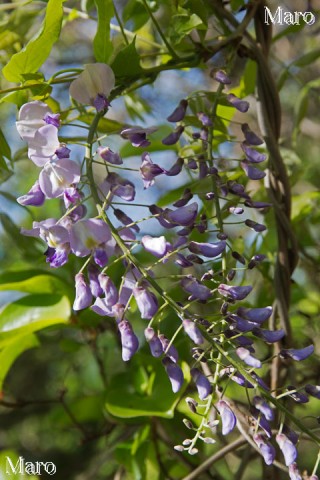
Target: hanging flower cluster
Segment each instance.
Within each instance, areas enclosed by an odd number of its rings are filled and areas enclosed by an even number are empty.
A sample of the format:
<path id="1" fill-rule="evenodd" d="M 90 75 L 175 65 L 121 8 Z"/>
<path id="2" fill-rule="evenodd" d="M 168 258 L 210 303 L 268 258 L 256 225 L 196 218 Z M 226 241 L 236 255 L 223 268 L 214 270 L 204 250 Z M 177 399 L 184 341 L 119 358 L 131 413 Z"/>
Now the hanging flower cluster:
<path id="1" fill-rule="evenodd" d="M 270 207 L 270 203 L 256 200 L 246 191 L 244 177 L 253 182 L 263 180 L 265 173 L 260 166 L 267 158 L 258 148 L 263 142 L 245 122 L 241 124 L 242 138 L 240 143 L 242 158 L 229 160 L 217 155 L 212 146 L 214 132 L 227 130 L 216 114 L 216 108 L 208 96 L 203 99 L 200 112 L 198 99 L 191 97 L 183 100 L 166 119 L 176 126 L 162 141 L 163 145 L 179 147 L 180 155 L 168 169 L 154 163 L 148 150 L 155 127 L 124 126 L 119 134 L 136 148 L 142 158 L 137 180 L 143 190 L 152 188 L 161 176 L 174 190 L 175 180 L 170 177 L 188 175 L 191 180 L 179 198 L 166 208 L 154 204 L 148 205 L 149 213 L 163 228 L 163 235 L 141 234 L 137 222 L 132 220 L 127 209 L 121 210 L 112 203 L 120 199 L 125 205 L 136 200 L 136 183 L 116 171 L 123 159 L 107 145 L 98 144 L 86 164 L 88 170 L 96 158 L 105 164 L 106 174 L 100 185 L 89 185 L 101 200 L 101 211 L 95 218 L 88 218 L 84 192 L 89 176 L 70 156 L 70 149 L 58 139 L 60 116 L 53 113 L 45 103 L 34 101 L 21 107 L 16 125 L 21 138 L 28 143 L 28 158 L 41 170 L 37 181 L 26 194 L 17 199 L 24 206 L 41 206 L 46 199 L 63 198 L 65 212 L 60 219 L 50 218 L 33 224 L 33 228 L 21 233 L 41 238 L 46 244 L 46 261 L 54 268 L 64 265 L 71 254 L 84 259 L 83 268 L 75 275 L 75 298 L 73 307 L 76 312 L 90 307 L 97 315 L 115 318 L 122 348 L 122 360 L 129 361 L 139 348 L 139 340 L 127 316 L 133 298 L 142 319 L 147 320 L 144 335 L 152 356 L 161 361 L 175 394 L 185 382 L 175 342 L 167 338 L 162 330 L 159 312 L 169 304 L 177 317 L 177 336 L 181 330 L 191 341 L 194 362 L 190 374 L 201 401 L 206 401 L 206 417 L 201 414 L 202 406 L 188 396 L 187 402 L 192 412 L 204 416 L 200 429 L 193 440 L 187 440 L 176 449 L 196 453 L 195 442 L 200 438 L 209 443 L 214 441 L 211 433 L 220 422 L 222 435 L 229 435 L 238 424 L 237 411 L 232 401 L 220 392 L 220 386 L 231 381 L 246 389 L 261 390 L 251 399 L 250 421 L 254 426 L 252 439 L 268 466 L 274 462 L 276 454 L 273 436 L 282 453 L 292 479 L 301 479 L 296 462 L 297 453 L 295 433 L 284 424 L 276 436 L 271 432 L 276 428 L 274 411 L 270 404 L 269 388 L 255 370 L 262 368 L 263 362 L 256 350 L 256 342 L 263 342 L 267 345 L 280 341 L 286 333 L 282 330 L 270 330 L 263 327 L 273 313 L 272 307 L 250 308 L 241 304 L 253 291 L 253 285 L 242 284 L 242 277 L 236 272 L 255 269 L 266 257 L 259 252 L 249 259 L 232 248 L 233 235 L 227 226 L 236 223 L 260 236 L 266 230 L 259 213 Z M 106 64 L 89 64 L 71 85 L 69 94 L 78 103 L 95 107 L 97 114 L 103 116 L 110 106 L 110 95 L 115 84 L 114 73 Z M 221 100 L 242 113 L 249 109 L 249 103 L 231 94 L 223 94 L 223 87 L 232 83 L 224 71 L 216 71 L 215 78 L 221 85 Z M 164 291 L 157 279 L 157 268 L 165 265 L 179 273 L 173 275 L 172 285 L 179 287 L 179 298 L 170 297 L 170 275 Z M 320 398 L 320 386 L 307 385 L 304 393 L 290 387 L 286 396 L 298 403 L 307 402 L 309 395 Z M 282 349 L 279 354 L 281 359 L 301 361 L 313 353 L 313 345 L 300 349 Z M 108 273 L 109 265 L 122 254 L 125 271 L 120 286 Z M 141 265 L 130 252 L 138 244 L 146 253 L 149 265 Z M 110 206 L 119 225 L 113 226 L 105 213 Z M 228 173 L 238 169 L 239 164 L 242 172 L 234 178 Z M 193 429 L 192 423 L 186 420 L 186 427 Z M 216 420 L 210 420 L 208 416 L 214 415 Z M 214 375 L 210 369 L 213 364 L 215 369 Z M 248 218 L 254 210 L 254 219 Z"/>

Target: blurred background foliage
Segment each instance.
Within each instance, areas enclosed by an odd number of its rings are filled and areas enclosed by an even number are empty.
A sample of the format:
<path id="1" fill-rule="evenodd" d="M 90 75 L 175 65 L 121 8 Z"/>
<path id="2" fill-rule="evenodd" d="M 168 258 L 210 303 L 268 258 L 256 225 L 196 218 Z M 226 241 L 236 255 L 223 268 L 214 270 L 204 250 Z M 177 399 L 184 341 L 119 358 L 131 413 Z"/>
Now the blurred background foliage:
<path id="1" fill-rule="evenodd" d="M 1 479 L 7 478 L 3 470 L 5 456 L 22 455 L 30 461 L 53 461 L 57 467 L 56 478 L 80 480 L 101 479 L 181 479 L 221 447 L 226 440 L 220 437 L 216 445 L 201 444 L 199 454 L 193 457 L 175 451 L 173 447 L 189 435 L 182 418 L 190 418 L 196 425 L 199 420 L 180 399 L 185 392 L 173 395 L 162 367 L 150 357 L 147 346 L 127 365 L 120 361 L 120 346 L 114 327 L 89 310 L 74 318 L 70 307 L 73 301 L 74 275 L 82 265 L 75 257 L 58 271 L 50 272 L 44 262 L 44 247 L 40 241 L 20 235 L 20 226 L 30 227 L 31 221 L 59 215 L 61 208 L 59 200 L 51 200 L 42 207 L 26 209 L 16 203 L 16 197 L 24 193 L 37 177 L 26 156 L 26 148 L 15 130 L 17 108 L 28 100 L 46 97 L 53 110 L 64 112 L 69 106 L 68 83 L 48 83 L 48 79 L 59 70 L 75 68 L 99 60 L 99 45 L 94 48 L 93 40 L 97 30 L 97 6 L 106 9 L 100 28 L 111 28 L 110 58 L 122 83 L 139 81 L 141 66 L 153 70 L 143 86 L 116 100 L 100 133 L 110 134 L 123 124 L 161 125 L 161 130 L 152 145 L 155 159 L 161 158 L 170 165 L 174 157 L 172 150 L 162 145 L 160 140 L 170 130 L 165 119 L 183 97 L 197 90 L 214 90 L 216 85 L 210 74 L 212 69 L 225 65 L 224 51 L 192 65 L 192 58 L 178 69 L 160 68 L 171 58 L 150 17 L 150 11 L 154 15 L 166 38 L 179 54 L 192 57 L 206 40 L 210 46 L 220 34 L 219 19 L 215 16 L 214 3 L 203 0 L 125 0 L 103 2 L 68 0 L 63 3 L 64 16 L 61 33 L 48 58 L 37 72 L 24 79 L 31 87 L 19 90 L 2 75 L 1 80 L 0 115 L 0 198 L 0 259 L 1 263 L 0 284 L 2 309 L 0 313 L 0 419 Z M 320 186 L 320 98 L 320 25 L 318 21 L 311 27 L 274 26 L 270 63 L 279 89 L 282 107 L 281 149 L 289 175 L 293 194 L 292 220 L 300 249 L 300 261 L 293 278 L 291 316 L 295 345 L 303 345 L 306 337 L 313 339 L 317 356 L 296 371 L 300 381 L 319 380 L 320 330 L 319 326 Z M 41 29 L 46 1 L 3 2 L 0 6 L 0 62 L 3 66 Z M 273 303 L 273 265 L 276 248 L 276 236 L 272 211 L 263 218 L 269 230 L 257 243 L 260 252 L 267 254 L 267 261 L 251 278 L 256 281 L 256 306 Z M 220 460 L 198 478 L 225 479 L 240 478 L 244 457 L 247 461 L 244 479 L 266 478 L 261 461 L 252 459 L 250 449 L 245 447 Z M 251 127 L 257 126 L 254 95 L 256 74 L 253 63 L 237 56 L 231 74 L 240 96 L 246 96 L 251 105 L 248 117 Z M 165 205 L 177 199 L 189 180 L 184 177 L 173 192 L 167 192 L 165 183 L 158 182 L 148 201 Z M 64 126 L 60 133 L 72 146 L 75 157 L 81 160 L 83 131 Z M 280 4 L 287 10 L 312 8 L 319 16 L 320 2 L 292 1 L 267 2 L 273 10 Z M 307 442 L 301 448 L 305 468 L 312 470 L 316 449 Z M 139 164 L 130 145 L 114 140 L 123 157 L 130 157 L 133 167 Z M 301 415 L 318 415 L 317 399 L 300 408 Z M 130 315 L 140 338 L 146 324 L 137 317 L 133 303 Z M 245 0 L 233 0 L 228 7 L 240 19 Z M 190 346 L 182 337 L 177 343 L 181 357 L 187 360 Z M 164 313 L 163 320 L 168 336 L 173 334 L 172 314 Z M 124 25 L 129 46 L 124 43 L 115 11 Z M 120 279 L 124 271 L 117 262 L 112 275 Z M 219 107 L 221 116 L 234 116 L 230 108 Z M 255 251 L 255 244 L 248 244 L 247 255 Z M 239 252 L 245 244 L 239 239 Z M 83 116 L 84 124 L 93 120 Z M 187 394 L 193 390 L 186 382 Z M 266 199 L 261 186 L 261 198 Z"/>

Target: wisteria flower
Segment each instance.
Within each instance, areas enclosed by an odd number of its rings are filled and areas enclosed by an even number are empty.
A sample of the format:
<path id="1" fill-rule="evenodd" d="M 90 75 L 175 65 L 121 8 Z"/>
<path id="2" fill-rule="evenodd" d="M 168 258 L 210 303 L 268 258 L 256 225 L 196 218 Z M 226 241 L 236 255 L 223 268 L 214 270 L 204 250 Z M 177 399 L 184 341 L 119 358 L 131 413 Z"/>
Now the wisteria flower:
<path id="1" fill-rule="evenodd" d="M 268 442 L 264 439 L 263 435 L 259 434 L 254 434 L 253 438 L 259 449 L 263 457 L 265 462 L 267 465 L 271 465 L 274 461 L 276 456 L 276 452 L 274 447 Z"/>
<path id="2" fill-rule="evenodd" d="M 77 184 L 80 180 L 81 173 L 80 170 L 80 166 L 74 161 L 67 159 L 61 159 L 57 162 L 47 162 L 40 173 L 39 178 L 39 183 L 42 191 L 47 198 L 57 198 L 63 195 L 66 189 L 68 188 L 73 184 Z"/>
<path id="3" fill-rule="evenodd" d="M 159 175 L 165 173 L 165 170 L 163 169 L 158 165 L 153 163 L 150 156 L 146 151 L 142 155 L 142 163 L 140 167 L 140 173 L 143 180 L 145 190 L 154 184 L 154 178 Z"/>
<path id="4" fill-rule="evenodd" d="M 286 466 L 288 466 L 295 462 L 295 461 L 297 457 L 297 451 L 295 446 L 284 433 L 276 435 L 276 440 L 283 454 L 285 461 Z"/>
<path id="5" fill-rule="evenodd" d="M 137 337 L 133 331 L 131 324 L 127 320 L 123 320 L 118 324 L 118 328 L 121 336 L 122 356 L 123 361 L 129 361 L 136 352 L 139 346 L 139 342 Z"/>
<path id="6" fill-rule="evenodd" d="M 199 345 L 205 342 L 201 332 L 198 327 L 197 327 L 193 321 L 186 319 L 184 319 L 182 323 L 183 325 L 184 330 L 186 333 L 196 345 Z"/>
<path id="7" fill-rule="evenodd" d="M 153 237 L 149 235 L 144 235 L 141 240 L 141 243 L 145 250 L 157 257 L 161 258 L 167 253 L 168 245 L 165 237 L 163 236 L 157 237 Z"/>
<path id="8" fill-rule="evenodd" d="M 183 373 L 180 367 L 168 357 L 165 357 L 162 361 L 163 364 L 165 368 L 167 374 L 171 383 L 173 393 L 177 393 L 181 388 L 183 384 L 184 380 L 184 378 Z"/>
<path id="9" fill-rule="evenodd" d="M 289 467 L 288 471 L 289 471 L 290 480 L 303 480 L 296 463 L 292 463 Z M 309 479 L 310 480 L 315 480 L 310 477 Z M 317 478 L 319 477 L 315 476 L 317 480 Z"/>
<path id="10" fill-rule="evenodd" d="M 178 141 L 184 130 L 184 127 L 180 125 L 175 130 L 162 140 L 162 143 L 165 145 L 173 145 L 178 142 Z"/>
<path id="11" fill-rule="evenodd" d="M 31 188 L 28 193 L 24 195 L 17 198 L 17 202 L 21 205 L 28 206 L 42 206 L 45 200 L 45 196 L 41 189 L 38 179 L 33 186 Z"/>
<path id="12" fill-rule="evenodd" d="M 236 349 L 236 353 L 241 360 L 242 360 L 248 365 L 254 368 L 261 368 L 262 365 L 260 360 L 257 359 L 251 355 L 249 350 L 245 348 L 241 347 L 240 347 Z"/>
<path id="13" fill-rule="evenodd" d="M 16 127 L 21 138 L 27 142 L 31 142 L 34 138 L 36 132 L 42 127 L 49 124 L 53 125 L 56 130 L 59 125 L 59 114 L 53 114 L 50 108 L 45 103 L 38 101 L 33 101 L 23 105 L 20 110 L 18 120 L 16 123 Z"/>
<path id="14" fill-rule="evenodd" d="M 86 64 L 83 71 L 71 84 L 69 92 L 70 92 L 71 97 L 81 104 L 96 106 L 97 112 L 102 111 L 111 105 L 108 100 L 109 95 L 115 84 L 115 77 L 111 67 L 103 63 Z"/>
<path id="15" fill-rule="evenodd" d="M 145 336 L 146 339 L 149 345 L 152 356 L 156 357 L 160 357 L 163 353 L 163 347 L 161 342 L 158 336 L 152 327 L 147 327 L 144 332 Z"/>
<path id="16" fill-rule="evenodd" d="M 296 361 L 301 361 L 307 358 L 314 353 L 314 346 L 312 345 L 308 345 L 310 346 L 300 349 L 282 349 L 280 352 L 280 356 L 284 358 L 291 358 Z"/>
<path id="17" fill-rule="evenodd" d="M 222 70 L 218 70 L 214 75 L 215 80 L 224 85 L 226 85 L 231 84 L 231 81 L 227 74 Z"/>
<path id="18" fill-rule="evenodd" d="M 135 187 L 133 183 L 117 174 L 113 172 L 107 176 L 106 181 L 110 186 L 110 189 L 113 194 L 121 198 L 126 201 L 133 201 L 135 197 Z"/>
<path id="19" fill-rule="evenodd" d="M 171 122 L 178 122 L 182 120 L 183 120 L 184 116 L 185 116 L 188 105 L 188 101 L 186 99 L 182 99 L 179 103 L 179 104 L 176 108 L 167 118 L 168 121 Z"/>
<path id="20" fill-rule="evenodd" d="M 111 233 L 109 228 L 101 219 L 86 219 L 78 222 L 71 227 L 70 234 L 70 243 L 72 251 L 76 256 L 83 257 L 90 255 L 93 251 L 106 242 L 111 239 Z"/>
<path id="21" fill-rule="evenodd" d="M 136 300 L 139 310 L 141 314 L 141 318 L 146 319 L 151 319 L 155 314 L 158 310 L 158 302 L 156 297 L 154 293 L 148 290 L 147 288 L 141 286 L 139 287 L 133 287 L 133 294 Z"/>
<path id="22" fill-rule="evenodd" d="M 159 337 L 160 340 L 163 348 L 163 351 L 172 361 L 173 362 L 177 363 L 179 358 L 177 349 L 171 344 L 169 348 L 168 347 L 170 343 L 168 339 L 162 334 L 160 334 Z"/>
<path id="23" fill-rule="evenodd" d="M 209 288 L 202 284 L 194 277 L 190 275 L 189 275 L 182 279 L 181 284 L 182 288 L 187 292 L 191 294 L 191 296 L 190 300 L 195 299 L 205 301 L 211 296 L 211 292 Z"/>
<path id="24" fill-rule="evenodd" d="M 218 288 L 218 292 L 222 295 L 226 297 L 232 298 L 234 300 L 242 300 L 248 296 L 252 290 L 252 286 L 233 286 L 222 284 L 220 284 Z"/>
<path id="25" fill-rule="evenodd" d="M 118 301 L 119 296 L 118 291 L 111 278 L 106 275 L 102 273 L 98 276 L 99 283 L 105 295 L 104 299 L 107 306 L 111 307 L 117 303 Z"/>
<path id="26" fill-rule="evenodd" d="M 272 421 L 274 418 L 274 413 L 272 409 L 263 398 L 259 396 L 255 396 L 253 399 L 253 404 L 255 407 L 257 409 L 263 413 L 265 417 L 268 421 Z"/>
<path id="27" fill-rule="evenodd" d="M 60 146 L 57 128 L 53 125 L 45 125 L 37 130 L 32 138 L 28 141 L 28 155 L 29 159 L 33 161 L 37 166 L 42 167 L 49 161 L 54 157 L 55 153 Z"/>
<path id="28" fill-rule="evenodd" d="M 227 101 L 239 111 L 242 113 L 243 113 L 247 112 L 250 106 L 249 102 L 240 99 L 233 94 L 231 93 L 229 93 L 226 98 L 227 98 Z"/>
<path id="29" fill-rule="evenodd" d="M 212 386 L 206 376 L 201 373 L 197 368 L 192 368 L 190 372 L 194 382 L 197 388 L 198 394 L 200 399 L 203 400 L 207 398 L 212 392 Z"/>
<path id="30" fill-rule="evenodd" d="M 163 215 L 165 219 L 173 224 L 177 225 L 186 226 L 191 226 L 194 222 L 197 216 L 198 208 L 198 204 L 195 202 L 191 204 L 177 209 L 173 211 L 169 209 L 165 209 Z"/>
<path id="31" fill-rule="evenodd" d="M 236 417 L 227 402 L 221 400 L 217 403 L 217 407 L 221 416 L 222 428 L 222 434 L 225 435 L 229 434 L 235 428 L 236 422 Z"/>
<path id="32" fill-rule="evenodd" d="M 147 139 L 147 135 L 150 134 L 154 133 L 157 129 L 156 127 L 142 128 L 144 127 L 129 127 L 131 128 L 126 128 L 121 131 L 120 135 L 124 138 L 129 140 L 134 147 L 146 147 L 150 145 L 150 141 Z"/>
<path id="33" fill-rule="evenodd" d="M 119 154 L 114 152 L 108 147 L 104 147 L 100 146 L 97 150 L 98 155 L 104 160 L 109 163 L 115 165 L 119 165 L 123 163 L 123 161 Z"/>
<path id="34" fill-rule="evenodd" d="M 188 247 L 191 252 L 203 255 L 204 256 L 209 258 L 213 258 L 218 256 L 225 250 L 226 246 L 226 242 L 222 241 L 214 243 L 201 243 L 193 241 L 191 241 Z"/>
<path id="35" fill-rule="evenodd" d="M 83 274 L 81 273 L 80 273 L 75 276 L 75 285 L 76 295 L 73 306 L 73 309 L 77 311 L 80 310 L 84 309 L 90 306 L 92 302 L 92 295 L 91 290 L 89 286 L 86 282 Z"/>

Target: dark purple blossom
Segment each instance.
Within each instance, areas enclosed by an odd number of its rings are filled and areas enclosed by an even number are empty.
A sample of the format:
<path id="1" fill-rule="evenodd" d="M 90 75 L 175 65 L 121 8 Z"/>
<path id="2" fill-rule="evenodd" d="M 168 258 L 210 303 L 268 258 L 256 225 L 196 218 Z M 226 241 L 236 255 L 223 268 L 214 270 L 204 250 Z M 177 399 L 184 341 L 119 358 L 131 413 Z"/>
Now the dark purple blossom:
<path id="1" fill-rule="evenodd" d="M 272 307 L 270 306 L 266 306 L 268 307 L 250 309 L 243 307 L 239 307 L 237 310 L 237 314 L 244 318 L 257 323 L 261 324 L 265 322 L 271 315 L 273 311 Z"/>
<path id="2" fill-rule="evenodd" d="M 149 345 L 152 356 L 156 357 L 160 357 L 163 353 L 163 347 L 161 342 L 158 336 L 152 327 L 147 327 L 144 332 L 145 336 L 146 339 Z"/>
<path id="3" fill-rule="evenodd" d="M 171 383 L 173 393 L 177 393 L 183 385 L 184 379 L 183 373 L 180 367 L 168 357 L 165 357 L 162 361 L 163 364 L 170 381 Z"/>
<path id="4" fill-rule="evenodd" d="M 236 425 L 236 417 L 227 402 L 221 400 L 217 403 L 217 407 L 221 416 L 222 428 L 222 435 L 226 435 L 233 431 Z"/>
<path id="5" fill-rule="evenodd" d="M 252 407 L 251 410 L 251 412 L 253 416 L 256 420 L 260 428 L 262 428 L 268 437 L 269 438 L 273 437 L 272 436 L 272 433 L 271 428 L 267 419 L 266 418 L 263 413 L 254 407 Z"/>
<path id="6" fill-rule="evenodd" d="M 163 352 L 174 362 L 177 363 L 178 361 L 178 353 L 176 348 L 171 344 L 168 350 L 168 347 L 170 342 L 169 341 L 163 334 L 160 334 L 159 337 L 160 340 L 163 348 Z"/>
<path id="7" fill-rule="evenodd" d="M 68 248 L 56 248 L 48 247 L 48 248 L 45 253 L 46 258 L 46 262 L 49 263 L 50 267 L 53 268 L 58 268 L 62 266 L 67 263 L 69 250 Z"/>
<path id="8" fill-rule="evenodd" d="M 154 293 L 150 291 L 146 288 L 142 286 L 138 287 L 133 287 L 133 294 L 136 300 L 139 310 L 141 314 L 141 318 L 146 319 L 151 319 L 155 314 L 158 310 L 158 302 L 156 297 Z"/>
<path id="9" fill-rule="evenodd" d="M 94 107 L 96 108 L 97 112 L 100 112 L 106 109 L 111 105 L 107 98 L 105 94 L 101 93 L 97 93 L 97 94 L 92 102 Z"/>
<path id="10" fill-rule="evenodd" d="M 246 141 L 249 145 L 253 145 L 256 146 L 260 145 L 264 143 L 262 139 L 261 139 L 250 129 L 248 124 L 247 123 L 243 123 L 241 127 L 243 133 L 245 137 Z"/>
<path id="11" fill-rule="evenodd" d="M 26 206 L 42 206 L 45 200 L 45 196 L 41 189 L 38 179 L 33 186 L 31 188 L 28 193 L 24 195 L 17 198 L 17 202 L 21 205 Z"/>
<path id="12" fill-rule="evenodd" d="M 165 170 L 163 169 L 158 165 L 153 163 L 151 159 L 149 154 L 145 151 L 142 155 L 142 163 L 140 167 L 140 173 L 142 177 L 144 185 L 144 189 L 148 188 L 154 184 L 154 178 L 159 175 L 165 173 Z"/>
<path id="13" fill-rule="evenodd" d="M 60 115 L 59 113 L 55 113 L 57 114 L 47 112 L 44 116 L 43 119 L 45 122 L 45 123 L 53 125 L 57 128 L 59 128 L 60 124 Z"/>
<path id="14" fill-rule="evenodd" d="M 75 287 L 76 295 L 73 306 L 73 309 L 77 311 L 80 310 L 84 309 L 90 306 L 92 302 L 92 295 L 91 290 L 88 284 L 86 283 L 84 275 L 80 273 L 75 276 Z"/>
<path id="15" fill-rule="evenodd" d="M 174 176 L 178 175 L 181 171 L 184 163 L 184 159 L 180 157 L 179 157 L 169 170 L 168 170 L 164 173 L 168 176 Z"/>
<path id="16" fill-rule="evenodd" d="M 182 120 L 183 120 L 184 116 L 185 116 L 188 105 L 188 101 L 186 99 L 182 99 L 179 104 L 176 108 L 167 118 L 168 121 L 171 122 L 178 122 Z"/>
<path id="17" fill-rule="evenodd" d="M 270 343 L 274 343 L 279 341 L 285 336 L 285 332 L 283 329 L 275 330 L 269 330 L 258 328 L 254 328 L 252 331 L 254 335 L 258 337 L 263 339 L 265 342 Z"/>
<path id="18" fill-rule="evenodd" d="M 220 284 L 218 288 L 218 292 L 222 295 L 226 297 L 228 297 L 234 300 L 242 300 L 248 296 L 252 290 L 252 286 L 233 286 L 222 284 Z"/>
<path id="19" fill-rule="evenodd" d="M 200 372 L 197 368 L 192 368 L 190 372 L 193 380 L 197 388 L 198 394 L 200 399 L 203 400 L 207 398 L 212 392 L 212 386 L 206 376 Z"/>
<path id="20" fill-rule="evenodd" d="M 253 163 L 260 163 L 266 160 L 267 156 L 254 149 L 253 149 L 244 143 L 241 143 L 241 147 L 245 154 L 247 161 Z"/>
<path id="21" fill-rule="evenodd" d="M 240 99 L 233 94 L 231 93 L 229 93 L 226 98 L 227 98 L 227 101 L 239 111 L 242 113 L 243 113 L 247 112 L 250 106 L 249 102 Z"/>
<path id="22" fill-rule="evenodd" d="M 109 163 L 115 165 L 119 165 L 123 163 L 123 161 L 119 154 L 114 152 L 108 147 L 99 146 L 97 150 L 98 155 L 104 160 Z"/>
<path id="23" fill-rule="evenodd" d="M 175 130 L 162 140 L 162 143 L 165 145 L 173 145 L 178 142 L 178 141 L 184 130 L 184 127 L 182 126 L 178 126 Z"/>
<path id="24" fill-rule="evenodd" d="M 198 300 L 205 301 L 211 296 L 211 292 L 209 288 L 204 285 L 203 285 L 194 277 L 190 275 L 188 275 L 182 279 L 181 284 L 182 287 L 186 292 L 191 294 L 191 296 L 190 300 L 196 299 Z"/>
<path id="25" fill-rule="evenodd" d="M 265 177 L 266 175 L 266 173 L 257 168 L 252 166 L 245 161 L 241 161 L 241 166 L 248 177 L 249 179 L 254 180 L 259 180 Z"/>
<path id="26" fill-rule="evenodd" d="M 254 434 L 253 438 L 259 449 L 263 457 L 265 462 L 267 465 L 271 465 L 274 461 L 276 456 L 276 452 L 274 447 L 273 446 L 273 445 L 266 441 L 262 434 Z"/>
<path id="27" fill-rule="evenodd" d="M 55 153 L 58 159 L 60 159 L 69 158 L 70 156 L 71 150 L 64 144 L 60 144 L 59 148 L 55 151 Z"/>
<path id="28" fill-rule="evenodd" d="M 178 207 L 180 207 L 179 208 L 184 206 L 192 199 L 193 195 L 189 188 L 186 188 L 183 193 L 182 197 L 180 199 L 173 203 L 173 206 Z"/>
<path id="29" fill-rule="evenodd" d="M 156 131 L 158 129 L 155 127 L 146 128 L 140 127 L 130 127 L 132 128 L 127 128 L 122 130 L 120 135 L 124 138 L 129 140 L 134 147 L 146 147 L 150 145 L 150 141 L 148 140 L 147 139 L 147 135 L 152 133 Z"/>
<path id="30" fill-rule="evenodd" d="M 195 202 L 191 204 L 181 207 L 173 211 L 166 208 L 163 214 L 165 219 L 175 225 L 187 226 L 191 226 L 194 222 L 197 216 L 198 210 L 198 204 Z"/>
<path id="31" fill-rule="evenodd" d="M 131 218 L 121 210 L 119 209 L 114 209 L 113 214 L 114 212 L 115 217 L 124 225 L 130 225 L 130 228 L 134 230 L 138 233 L 140 230 L 139 226 L 135 224 Z"/>
<path id="32" fill-rule="evenodd" d="M 186 333 L 196 345 L 200 345 L 200 344 L 204 343 L 204 339 L 199 329 L 193 321 L 186 319 L 184 319 L 182 323 L 183 325 L 184 330 Z"/>
<path id="33" fill-rule="evenodd" d="M 291 358 L 296 361 L 301 361 L 307 358 L 314 353 L 314 346 L 312 345 L 308 345 L 310 346 L 300 349 L 282 349 L 280 352 L 280 356 L 284 358 Z"/>
<path id="34" fill-rule="evenodd" d="M 316 385 L 315 385 L 308 384 L 304 387 L 306 392 L 310 395 L 311 395 L 316 398 L 320 399 L 320 386 Z"/>
<path id="35" fill-rule="evenodd" d="M 295 386 L 290 385 L 287 387 L 287 391 L 290 392 L 288 396 L 298 403 L 308 403 L 309 401 L 309 400 L 308 396 L 301 392 L 296 391 L 296 390 Z"/>
<path id="36" fill-rule="evenodd" d="M 88 268 L 88 273 L 89 283 L 92 295 L 95 297 L 99 297 L 103 295 L 103 291 L 100 284 L 99 279 L 100 270 L 93 264 L 90 264 Z"/>
<path id="37" fill-rule="evenodd" d="M 261 254 L 262 255 L 258 254 L 259 255 L 254 255 L 250 260 L 248 264 L 248 269 L 252 269 L 258 265 L 264 260 L 265 260 L 266 256 Z"/>
<path id="38" fill-rule="evenodd" d="M 295 462 L 295 461 L 297 457 L 297 451 L 295 446 L 291 441 L 285 434 L 281 433 L 276 436 L 276 440 L 283 454 L 285 461 L 286 466 L 288 466 Z"/>
<path id="39" fill-rule="evenodd" d="M 222 376 L 225 374 L 233 381 L 239 385 L 248 388 L 253 388 L 253 384 L 246 380 L 242 374 L 236 371 L 234 367 L 226 367 L 220 371 L 220 375 Z"/>
<path id="40" fill-rule="evenodd" d="M 218 70 L 214 75 L 215 80 L 224 85 L 228 85 L 231 84 L 231 81 L 227 74 L 222 70 Z"/>
<path id="41" fill-rule="evenodd" d="M 213 258 L 218 256 L 225 250 L 226 246 L 226 242 L 222 241 L 214 243 L 202 243 L 191 241 L 189 244 L 188 248 L 191 252 L 202 255 L 209 258 Z"/>
<path id="42" fill-rule="evenodd" d="M 139 346 L 139 342 L 137 337 L 134 333 L 131 324 L 127 320 L 123 320 L 118 324 L 118 328 L 120 332 L 121 337 L 122 353 L 122 357 L 123 361 L 129 361 L 136 352 Z"/>

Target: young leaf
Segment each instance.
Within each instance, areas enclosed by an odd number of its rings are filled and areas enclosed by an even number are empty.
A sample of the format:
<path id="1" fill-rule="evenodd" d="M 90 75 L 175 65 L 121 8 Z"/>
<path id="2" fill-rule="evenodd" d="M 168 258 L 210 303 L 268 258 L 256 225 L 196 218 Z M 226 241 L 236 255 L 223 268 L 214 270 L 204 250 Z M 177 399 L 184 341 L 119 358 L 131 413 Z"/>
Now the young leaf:
<path id="1" fill-rule="evenodd" d="M 28 44 L 19 52 L 13 55 L 9 62 L 2 70 L 3 74 L 8 81 L 15 82 L 23 81 L 22 74 L 34 73 L 38 71 L 38 70 L 48 57 L 54 43 L 58 40 L 60 33 L 63 15 L 63 0 L 49 0 L 46 10 L 46 13 L 42 28 L 40 32 L 37 36 L 30 40 Z"/>
<path id="2" fill-rule="evenodd" d="M 127 46 L 118 52 L 111 66 L 114 73 L 116 77 L 134 77 L 142 74 L 143 70 L 140 65 L 140 58 L 135 46 L 136 37 L 132 42 Z"/>
<path id="3" fill-rule="evenodd" d="M 113 4 L 112 0 L 95 0 L 95 4 L 97 9 L 98 17 L 98 25 L 96 34 L 94 38 L 93 43 L 94 54 L 97 62 L 101 62 L 108 63 L 113 50 L 113 46 L 112 42 L 110 38 L 110 21 L 114 14 Z"/>

